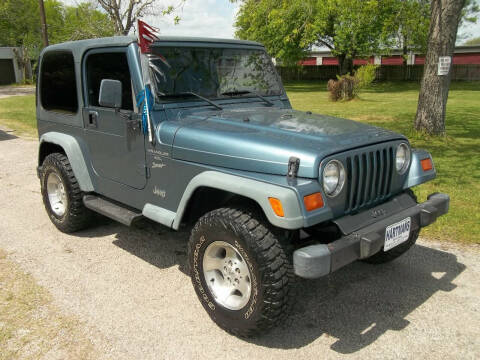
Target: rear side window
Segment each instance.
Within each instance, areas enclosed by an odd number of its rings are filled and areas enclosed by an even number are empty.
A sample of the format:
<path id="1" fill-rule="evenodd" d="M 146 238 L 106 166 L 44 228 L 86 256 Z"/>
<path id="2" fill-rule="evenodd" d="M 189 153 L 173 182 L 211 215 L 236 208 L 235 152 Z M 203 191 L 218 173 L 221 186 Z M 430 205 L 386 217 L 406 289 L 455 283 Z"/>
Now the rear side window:
<path id="1" fill-rule="evenodd" d="M 133 110 L 133 104 L 131 80 L 127 57 L 124 52 L 114 52 L 112 53 L 97 53 L 89 55 L 86 62 L 88 101 L 90 106 L 99 106 L 99 94 L 101 82 L 104 79 L 119 80 L 122 84 L 122 109 L 127 110 Z"/>
<path id="2" fill-rule="evenodd" d="M 56 111 L 70 113 L 76 113 L 78 110 L 78 104 L 75 72 L 73 55 L 68 52 L 53 52 L 47 53 L 43 56 L 41 68 L 40 90 L 41 102 L 44 109 L 51 111 Z"/>

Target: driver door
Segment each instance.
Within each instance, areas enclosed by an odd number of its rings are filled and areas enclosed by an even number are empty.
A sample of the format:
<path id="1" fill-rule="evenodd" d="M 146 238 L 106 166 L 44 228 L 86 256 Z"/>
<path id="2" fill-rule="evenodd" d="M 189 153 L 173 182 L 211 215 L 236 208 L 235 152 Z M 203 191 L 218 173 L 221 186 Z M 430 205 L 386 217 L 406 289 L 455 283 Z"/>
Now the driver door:
<path id="1" fill-rule="evenodd" d="M 84 72 L 85 100 L 86 106 L 83 111 L 83 115 L 85 130 L 85 136 L 89 149 L 93 168 L 100 179 L 108 179 L 141 190 L 146 184 L 145 137 L 140 127 L 137 115 L 134 111 L 134 97 L 126 48 L 116 48 L 114 49 L 97 49 L 89 52 L 84 62 Z M 100 84 L 103 79 L 119 80 L 122 84 L 122 104 L 120 109 L 107 108 L 99 105 L 99 96 Z"/>

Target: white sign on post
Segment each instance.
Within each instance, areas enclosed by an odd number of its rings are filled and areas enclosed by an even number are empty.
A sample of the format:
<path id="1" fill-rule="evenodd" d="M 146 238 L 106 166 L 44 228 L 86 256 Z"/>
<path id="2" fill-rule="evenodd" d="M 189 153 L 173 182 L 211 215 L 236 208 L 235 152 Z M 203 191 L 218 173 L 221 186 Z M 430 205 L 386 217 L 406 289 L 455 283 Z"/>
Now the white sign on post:
<path id="1" fill-rule="evenodd" d="M 442 56 L 444 57 L 439 57 L 438 66 L 438 75 L 448 75 L 450 69 L 451 61 L 451 57 L 449 56 Z"/>

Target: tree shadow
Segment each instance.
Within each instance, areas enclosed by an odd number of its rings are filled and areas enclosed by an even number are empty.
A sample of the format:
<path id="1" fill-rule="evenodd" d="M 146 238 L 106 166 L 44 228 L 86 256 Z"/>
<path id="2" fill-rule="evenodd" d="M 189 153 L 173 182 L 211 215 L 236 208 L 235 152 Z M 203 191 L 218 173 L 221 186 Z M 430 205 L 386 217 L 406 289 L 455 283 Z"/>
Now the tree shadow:
<path id="1" fill-rule="evenodd" d="M 301 348 L 311 343 L 324 334 L 337 339 L 330 349 L 342 354 L 354 353 L 373 343 L 382 335 L 389 330 L 399 331 L 410 324 L 406 317 L 425 302 L 438 291 L 451 291 L 457 287 L 452 281 L 467 268 L 459 262 L 454 254 L 430 248 L 417 244 L 407 253 L 391 263 L 380 265 L 372 265 L 360 262 L 356 262 L 328 276 L 315 280 L 296 279 L 295 290 L 295 306 L 292 314 L 283 325 L 260 337 L 243 340 L 257 345 L 270 348 L 287 349 Z M 161 269 L 177 266 L 185 275 L 189 275 L 187 269 L 187 245 L 190 229 L 177 232 L 148 220 L 143 220 L 132 227 L 127 227 L 108 220 L 103 220 L 96 229 L 83 231 L 79 235 L 85 237 L 116 235 L 113 244 Z"/>
<path id="2" fill-rule="evenodd" d="M 377 93 L 399 93 L 407 91 L 420 91 L 420 82 L 414 81 L 378 81 L 373 83 L 370 88 L 361 90 L 364 92 Z M 284 82 L 284 87 L 289 92 L 326 92 L 327 84 L 328 80 L 303 80 L 299 81 L 288 81 Z M 480 91 L 480 81 L 474 81 L 470 82 L 462 81 L 453 81 L 450 86 L 450 91 Z"/>
<path id="3" fill-rule="evenodd" d="M 142 219 L 130 227 L 125 226 L 107 218 L 99 215 L 95 227 L 90 229 L 85 230 L 76 234 L 81 237 L 90 238 L 100 237 L 114 235 L 115 237 L 113 244 L 137 257 L 161 269 L 167 268 L 178 265 L 180 270 L 185 274 L 188 275 L 186 268 L 187 256 L 187 241 L 191 230 L 186 228 L 180 231 L 176 231 L 147 219 Z"/>
<path id="4" fill-rule="evenodd" d="M 418 82 L 410 81 L 392 81 L 388 82 L 374 82 L 368 89 L 362 89 L 362 92 L 367 93 L 399 93 L 409 91 L 417 91 L 421 88 Z M 328 80 L 305 80 L 303 81 L 293 81 L 285 82 L 284 86 L 287 91 L 292 93 L 303 92 L 307 93 L 312 92 L 327 92 L 327 84 Z"/>
<path id="5" fill-rule="evenodd" d="M 376 266 L 358 262 L 326 277 L 313 281 L 298 279 L 295 311 L 285 325 L 262 337 L 249 341 L 261 346 L 284 349 L 300 348 L 312 342 L 324 334 L 338 339 L 330 348 L 340 354 L 352 354 L 373 343 L 388 330 L 401 330 L 410 324 L 406 316 L 424 303 L 438 291 L 452 291 L 456 286 L 451 282 L 467 267 L 457 261 L 456 255 L 418 245 L 393 263 Z"/>
<path id="6" fill-rule="evenodd" d="M 15 139 L 18 137 L 10 133 L 14 131 L 8 131 L 0 130 L 0 141 L 10 140 Z"/>

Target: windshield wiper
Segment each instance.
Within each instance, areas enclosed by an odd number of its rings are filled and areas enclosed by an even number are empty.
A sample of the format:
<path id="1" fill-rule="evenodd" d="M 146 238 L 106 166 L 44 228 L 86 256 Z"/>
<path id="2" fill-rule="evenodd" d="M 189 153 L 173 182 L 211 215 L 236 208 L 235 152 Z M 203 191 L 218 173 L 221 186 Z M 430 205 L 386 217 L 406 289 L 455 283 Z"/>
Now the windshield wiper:
<path id="1" fill-rule="evenodd" d="M 263 96 L 255 92 L 247 90 L 243 90 L 239 91 L 231 91 L 223 92 L 221 95 L 231 96 L 247 94 L 252 94 L 259 98 L 270 106 L 273 106 L 274 104 L 274 103 L 270 101 Z"/>
<path id="2" fill-rule="evenodd" d="M 206 102 L 207 102 L 218 109 L 219 110 L 223 110 L 223 108 L 214 102 L 204 97 L 193 92 L 184 92 L 180 93 L 168 94 L 159 95 L 159 97 L 179 97 L 189 95 L 194 96 Z"/>

